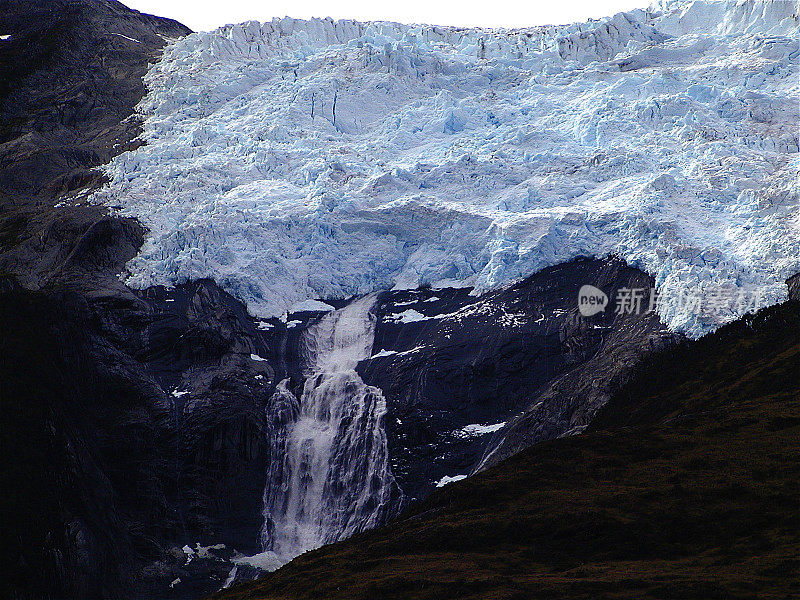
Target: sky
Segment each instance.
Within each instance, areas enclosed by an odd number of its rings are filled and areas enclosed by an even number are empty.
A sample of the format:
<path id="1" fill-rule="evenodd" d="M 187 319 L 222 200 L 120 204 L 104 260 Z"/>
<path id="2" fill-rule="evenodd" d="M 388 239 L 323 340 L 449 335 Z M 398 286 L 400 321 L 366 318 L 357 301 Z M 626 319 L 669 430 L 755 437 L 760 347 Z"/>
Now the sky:
<path id="1" fill-rule="evenodd" d="M 348 18 L 362 21 L 375 20 L 473 27 L 525 27 L 549 24 L 563 24 L 611 15 L 617 12 L 650 5 L 651 0 L 485 0 L 479 1 L 393 0 L 380 2 L 365 0 L 290 0 L 122 0 L 123 3 L 137 10 L 178 20 L 196 31 L 210 30 L 226 24 L 252 20 L 266 21 L 276 17 L 289 16 L 299 18 L 321 17 Z"/>

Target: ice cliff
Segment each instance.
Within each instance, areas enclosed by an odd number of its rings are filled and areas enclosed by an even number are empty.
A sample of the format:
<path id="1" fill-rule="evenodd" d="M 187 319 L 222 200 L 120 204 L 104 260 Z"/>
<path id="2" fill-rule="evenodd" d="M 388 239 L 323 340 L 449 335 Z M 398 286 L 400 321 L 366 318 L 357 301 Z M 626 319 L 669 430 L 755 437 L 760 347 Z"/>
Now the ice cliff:
<path id="1" fill-rule="evenodd" d="M 331 20 L 251 22 L 191 35 L 172 45 L 145 78 L 149 92 L 138 107 L 144 121 L 146 145 L 117 157 L 106 167 L 110 183 L 93 198 L 139 219 L 151 232 L 139 256 L 129 263 L 128 284 L 139 287 L 211 277 L 260 316 L 279 315 L 298 301 L 363 293 L 379 289 L 459 282 L 483 292 L 576 256 L 616 254 L 653 275 L 663 296 L 659 312 L 670 326 L 696 336 L 747 310 L 784 298 L 784 278 L 800 270 L 800 223 L 798 219 L 798 10 L 796 2 L 674 1 L 588 23 L 515 30 L 468 29 Z M 685 290 L 745 290 L 754 299 L 706 314 L 680 300 Z"/>

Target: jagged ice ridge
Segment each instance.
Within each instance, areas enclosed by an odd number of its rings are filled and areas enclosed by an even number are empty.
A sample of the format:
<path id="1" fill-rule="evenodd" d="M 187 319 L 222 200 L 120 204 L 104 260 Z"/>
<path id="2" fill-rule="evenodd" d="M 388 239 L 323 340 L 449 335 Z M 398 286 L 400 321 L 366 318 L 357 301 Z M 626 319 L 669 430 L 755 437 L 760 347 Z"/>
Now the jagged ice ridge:
<path id="1" fill-rule="evenodd" d="M 295 302 L 429 283 L 473 285 L 477 293 L 504 285 L 575 256 L 616 254 L 653 275 L 664 297 L 659 312 L 670 326 L 697 336 L 738 315 L 744 308 L 703 316 L 679 302 L 679 292 L 689 287 L 757 290 L 759 307 L 785 298 L 784 278 L 800 270 L 800 225 L 798 221 L 798 11 L 796 2 L 680 1 L 580 24 L 515 30 L 466 29 L 347 21 L 282 19 L 262 24 L 251 22 L 191 35 L 171 45 L 145 77 L 149 92 L 138 107 L 144 119 L 144 146 L 116 157 L 106 168 L 110 183 L 93 198 L 139 219 L 151 232 L 140 254 L 129 263 L 128 283 L 138 288 L 211 276 L 261 317 L 283 314 Z"/>

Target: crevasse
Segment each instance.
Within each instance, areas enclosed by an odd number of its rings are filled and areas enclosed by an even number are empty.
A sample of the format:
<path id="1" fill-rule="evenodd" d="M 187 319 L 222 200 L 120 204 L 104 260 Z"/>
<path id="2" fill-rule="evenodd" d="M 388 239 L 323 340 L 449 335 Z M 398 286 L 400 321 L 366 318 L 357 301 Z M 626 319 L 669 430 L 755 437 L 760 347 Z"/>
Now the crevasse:
<path id="1" fill-rule="evenodd" d="M 746 311 L 784 299 L 784 278 L 800 270 L 800 224 L 798 220 L 798 8 L 793 1 L 678 1 L 575 25 L 514 30 L 469 29 L 345 21 L 281 19 L 262 24 L 251 22 L 191 35 L 170 46 L 145 77 L 149 92 L 139 105 L 147 144 L 115 158 L 106 168 L 110 183 L 93 198 L 141 220 L 151 231 L 141 252 L 129 265 L 128 283 L 140 287 L 210 277 L 245 302 L 256 316 L 280 315 L 296 302 L 427 283 L 472 285 L 479 294 L 578 255 L 618 255 L 653 275 L 663 296 L 658 311 L 671 327 L 697 336 Z M 707 315 L 680 301 L 686 290 L 746 290 L 753 301 Z"/>

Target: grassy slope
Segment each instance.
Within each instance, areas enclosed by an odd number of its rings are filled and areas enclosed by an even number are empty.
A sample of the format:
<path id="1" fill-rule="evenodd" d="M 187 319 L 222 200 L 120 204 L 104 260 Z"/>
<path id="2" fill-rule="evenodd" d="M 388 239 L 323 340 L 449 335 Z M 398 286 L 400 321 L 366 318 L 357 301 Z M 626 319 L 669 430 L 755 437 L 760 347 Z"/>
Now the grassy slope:
<path id="1" fill-rule="evenodd" d="M 610 403 L 587 434 L 540 444 L 473 478 L 447 486 L 392 525 L 301 556 L 271 576 L 218 594 L 215 599 L 379 599 L 680 598 L 800 598 L 798 547 L 800 536 L 800 303 L 790 302 L 731 325 L 702 340 L 654 357 Z"/>

